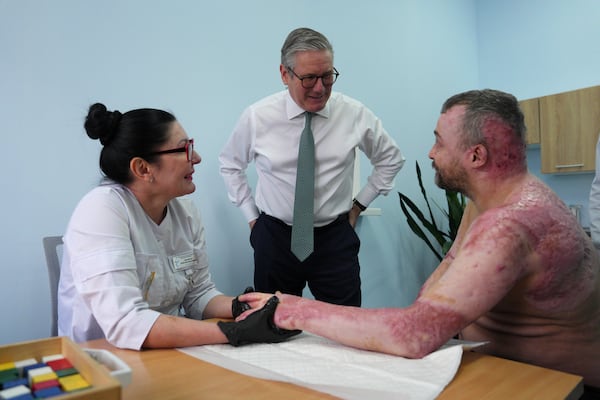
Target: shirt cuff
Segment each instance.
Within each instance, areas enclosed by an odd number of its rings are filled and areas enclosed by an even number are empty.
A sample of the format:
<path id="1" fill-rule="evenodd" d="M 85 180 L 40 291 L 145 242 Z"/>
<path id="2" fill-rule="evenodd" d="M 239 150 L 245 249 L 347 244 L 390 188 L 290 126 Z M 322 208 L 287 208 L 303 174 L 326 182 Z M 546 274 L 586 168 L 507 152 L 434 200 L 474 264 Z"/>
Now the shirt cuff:
<path id="1" fill-rule="evenodd" d="M 378 193 L 372 190 L 371 190 L 369 186 L 366 186 L 353 198 L 366 208 L 368 208 L 369 204 L 378 196 Z"/>
<path id="2" fill-rule="evenodd" d="M 254 203 L 255 202 L 248 202 L 248 203 L 240 205 L 240 208 L 247 221 L 248 222 L 249 222 L 258 218 L 259 214 L 259 213 L 258 209 Z"/>

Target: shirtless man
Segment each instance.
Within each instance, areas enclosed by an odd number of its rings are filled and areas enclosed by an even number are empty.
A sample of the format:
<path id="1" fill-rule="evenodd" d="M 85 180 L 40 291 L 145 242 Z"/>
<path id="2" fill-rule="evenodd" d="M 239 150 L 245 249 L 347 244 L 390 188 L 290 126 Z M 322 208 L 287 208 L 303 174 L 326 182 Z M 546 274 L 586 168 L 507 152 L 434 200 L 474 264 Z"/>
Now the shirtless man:
<path id="1" fill-rule="evenodd" d="M 365 309 L 333 305 L 278 293 L 280 303 L 275 312 L 274 321 L 279 328 L 304 330 L 354 347 L 412 358 L 420 358 L 435 350 L 458 333 L 462 339 L 490 342 L 478 350 L 494 355 L 581 375 L 589 392 L 600 386 L 600 261 L 592 243 L 563 202 L 543 183 L 527 171 L 523 116 L 514 96 L 497 91 L 483 90 L 459 94 L 448 99 L 444 105 L 435 130 L 435 142 L 429 154 L 436 172 L 436 184 L 442 188 L 463 192 L 469 199 L 456 240 L 445 258 L 423 286 L 415 302 L 407 308 Z"/>

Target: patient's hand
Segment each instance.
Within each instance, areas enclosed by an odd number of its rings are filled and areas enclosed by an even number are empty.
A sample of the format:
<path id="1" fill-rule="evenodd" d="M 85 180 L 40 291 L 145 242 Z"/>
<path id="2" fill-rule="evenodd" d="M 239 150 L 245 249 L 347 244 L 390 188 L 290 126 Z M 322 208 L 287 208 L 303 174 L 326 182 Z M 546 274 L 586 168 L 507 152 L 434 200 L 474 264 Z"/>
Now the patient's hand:
<path id="1" fill-rule="evenodd" d="M 242 301 L 239 300 L 239 295 L 232 300 L 232 315 L 234 319 L 236 318 L 245 311 L 250 310 L 251 306 L 246 302 Z M 254 289 L 251 285 L 244 290 L 243 294 L 254 292 Z"/>
<path id="2" fill-rule="evenodd" d="M 234 318 L 238 321 L 242 321 L 248 316 L 257 311 L 263 308 L 271 297 L 273 297 L 273 294 L 258 292 L 253 292 L 254 289 L 249 287 L 244 293 L 240 295 L 236 298 L 239 303 L 244 304 L 243 306 L 239 306 L 239 310 L 235 310 L 242 313 L 234 314 Z M 232 302 L 232 308 L 235 307 Z M 252 289 L 251 291 L 248 289 Z"/>
<path id="3" fill-rule="evenodd" d="M 271 296 L 267 301 L 264 307 L 258 310 L 248 310 L 243 315 L 244 319 L 234 322 L 228 322 L 218 321 L 218 326 L 233 346 L 238 346 L 253 343 L 276 343 L 284 341 L 302 332 L 298 330 L 286 330 L 278 328 L 273 321 L 273 316 L 279 300 L 276 296 Z"/>
<path id="4" fill-rule="evenodd" d="M 278 291 L 276 294 L 280 302 L 273 320 L 277 326 L 284 329 L 297 329 L 293 326 L 298 319 L 307 314 L 312 312 L 314 307 L 320 307 L 320 302 L 316 302 L 294 295 L 284 294 Z M 309 304 L 305 304 L 308 302 L 313 302 Z"/>

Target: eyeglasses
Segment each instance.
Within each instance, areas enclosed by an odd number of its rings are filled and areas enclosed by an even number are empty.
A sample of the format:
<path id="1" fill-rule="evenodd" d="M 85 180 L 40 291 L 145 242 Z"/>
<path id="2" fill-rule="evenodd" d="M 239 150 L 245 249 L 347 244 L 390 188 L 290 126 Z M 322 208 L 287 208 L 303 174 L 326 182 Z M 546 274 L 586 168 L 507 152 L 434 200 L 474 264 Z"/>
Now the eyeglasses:
<path id="1" fill-rule="evenodd" d="M 303 88 L 307 89 L 311 88 L 315 86 L 318 79 L 320 78 L 324 86 L 329 86 L 333 85 L 339 76 L 339 72 L 333 67 L 333 72 L 329 72 L 325 74 L 319 76 L 313 75 L 308 75 L 301 77 L 295 73 L 292 68 L 286 68 L 298 79 L 300 80 Z"/>
<path id="2" fill-rule="evenodd" d="M 194 139 L 188 139 L 184 147 L 177 148 L 173 149 L 159 151 L 147 154 L 150 155 L 159 155 L 164 154 L 184 152 L 186 153 L 187 161 L 192 161 L 194 150 Z"/>

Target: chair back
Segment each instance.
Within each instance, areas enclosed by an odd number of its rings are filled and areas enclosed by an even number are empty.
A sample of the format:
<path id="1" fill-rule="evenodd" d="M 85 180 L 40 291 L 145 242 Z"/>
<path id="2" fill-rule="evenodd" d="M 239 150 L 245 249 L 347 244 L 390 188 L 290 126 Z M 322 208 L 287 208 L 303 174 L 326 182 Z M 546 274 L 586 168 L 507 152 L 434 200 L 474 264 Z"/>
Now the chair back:
<path id="1" fill-rule="evenodd" d="M 60 264 L 59 251 L 63 243 L 62 236 L 49 236 L 43 238 L 43 244 L 47 267 L 48 271 L 52 308 L 51 336 L 58 336 L 58 328 L 57 323 L 58 319 L 57 310 L 57 303 L 58 287 L 60 275 Z"/>

